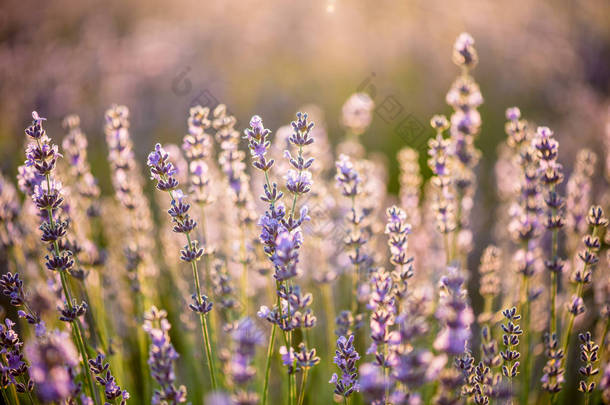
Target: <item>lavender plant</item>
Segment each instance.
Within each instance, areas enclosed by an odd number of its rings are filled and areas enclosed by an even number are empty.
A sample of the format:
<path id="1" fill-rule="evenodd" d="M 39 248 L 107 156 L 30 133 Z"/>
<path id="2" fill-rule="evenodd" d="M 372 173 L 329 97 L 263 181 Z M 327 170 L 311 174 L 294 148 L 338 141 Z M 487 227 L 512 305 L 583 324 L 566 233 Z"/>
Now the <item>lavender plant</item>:
<path id="1" fill-rule="evenodd" d="M 171 326 L 167 319 L 167 314 L 164 310 L 160 310 L 153 306 L 145 315 L 145 319 L 143 328 L 149 336 L 151 340 L 148 362 L 153 379 L 159 384 L 160 388 L 154 392 L 151 403 L 154 404 L 169 404 L 173 405 L 186 402 L 186 398 L 187 392 L 185 386 L 175 387 L 175 381 L 174 362 L 178 359 L 179 355 L 175 350 L 170 340 L 169 331 Z"/>
<path id="2" fill-rule="evenodd" d="M 178 180 L 174 177 L 175 169 L 173 165 L 169 160 L 169 155 L 158 143 L 153 151 L 149 154 L 147 162 L 150 169 L 151 178 L 156 181 L 156 189 L 168 193 L 171 199 L 171 208 L 167 211 L 172 219 L 174 232 L 184 234 L 187 243 L 181 251 L 181 260 L 191 264 L 196 291 L 192 296 L 193 302 L 188 306 L 192 311 L 198 314 L 200 319 L 204 345 L 212 387 L 216 389 L 216 373 L 214 359 L 212 355 L 208 323 L 206 315 L 212 310 L 213 305 L 207 296 L 202 295 L 197 262 L 203 255 L 203 248 L 199 248 L 199 242 L 191 237 L 191 233 L 198 224 L 190 216 L 188 212 L 190 208 L 182 191 L 178 189 Z"/>
<path id="3" fill-rule="evenodd" d="M 31 140 L 26 149 L 26 166 L 34 168 L 42 182 L 34 186 L 34 192 L 30 197 L 39 210 L 43 221 L 40 227 L 41 233 L 41 240 L 49 245 L 50 254 L 46 256 L 45 265 L 47 269 L 58 273 L 61 281 L 65 302 L 59 309 L 61 320 L 70 324 L 80 354 L 85 376 L 91 396 L 99 403 L 98 394 L 93 385 L 92 377 L 87 368 L 88 356 L 84 331 L 80 318 L 85 312 L 87 308 L 87 303 L 83 301 L 79 304 L 72 294 L 68 278 L 69 271 L 74 265 L 73 254 L 62 242 L 68 230 L 69 225 L 68 221 L 58 218 L 58 211 L 64 202 L 61 183 L 52 175 L 60 156 L 57 145 L 52 144 L 42 124 L 45 119 L 40 117 L 37 112 L 32 112 L 33 122 L 24 132 Z"/>
<path id="4" fill-rule="evenodd" d="M 88 162 L 88 142 L 77 115 L 67 116 L 62 150 L 51 141 L 37 112 L 27 130 L 26 163 L 17 169 L 17 188 L 6 175 L 0 176 L 0 285 L 4 323 L 0 325 L 0 386 L 4 403 L 121 404 L 125 403 L 247 405 L 278 403 L 301 405 L 328 403 L 390 405 L 430 403 L 451 404 L 610 402 L 609 331 L 610 319 L 609 237 L 604 209 L 608 206 L 607 180 L 595 174 L 597 155 L 585 147 L 572 155 L 569 142 L 559 157 L 559 135 L 524 118 L 517 106 L 506 109 L 505 133 L 495 170 L 500 201 L 490 222 L 477 211 L 492 206 L 477 190 L 481 167 L 487 167 L 491 156 L 478 151 L 483 97 L 471 74 L 479 59 L 472 36 L 462 33 L 453 46 L 453 62 L 462 70 L 444 99 L 452 108 L 449 116 L 435 115 L 430 122 L 435 133 L 428 141 L 427 169 L 409 144 L 398 153 L 400 188 L 395 196 L 387 193 L 391 170 L 362 143 L 376 114 L 375 94 L 354 93 L 343 106 L 341 120 L 347 136 L 336 145 L 319 107 L 307 105 L 291 124 L 272 131 L 254 114 L 240 137 L 240 123 L 225 105 L 190 108 L 182 146 L 156 144 L 145 163 L 159 193 L 149 202 L 136 144 L 130 136 L 129 110 L 123 106 L 112 106 L 104 115 L 110 182 Z M 39 227 L 42 247 L 30 231 Z M 326 328 L 316 327 L 321 310 Z M 186 300 L 198 320 L 184 310 Z M 112 185 L 114 198 L 107 194 L 105 184 Z M 253 190 L 260 190 L 260 199 L 253 199 Z"/>

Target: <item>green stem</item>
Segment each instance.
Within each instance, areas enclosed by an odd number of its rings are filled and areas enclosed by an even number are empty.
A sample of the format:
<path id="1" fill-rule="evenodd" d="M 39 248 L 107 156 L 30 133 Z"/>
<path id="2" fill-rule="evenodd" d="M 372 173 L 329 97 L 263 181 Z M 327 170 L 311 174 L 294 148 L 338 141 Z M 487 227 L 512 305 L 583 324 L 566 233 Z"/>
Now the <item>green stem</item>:
<path id="1" fill-rule="evenodd" d="M 335 338 L 334 327 L 335 323 L 333 317 L 335 313 L 334 306 L 333 296 L 332 291 L 332 287 L 330 283 L 324 283 L 322 290 L 322 295 L 327 324 L 327 335 L 329 354 L 329 358 L 331 357 L 334 351 L 335 345 Z"/>
<path id="2" fill-rule="evenodd" d="M 276 326 L 274 323 L 272 326 L 272 330 L 267 351 L 267 355 L 265 371 L 265 376 L 263 388 L 262 399 L 262 405 L 266 405 L 267 401 L 268 389 L 270 370 L 271 361 L 275 339 L 276 330 Z"/>
<path id="3" fill-rule="evenodd" d="M 146 333 L 142 327 L 138 327 L 137 337 L 138 345 L 140 366 L 141 370 L 148 370 L 147 357 L 147 338 Z M 147 402 L 150 401 L 150 397 L 151 377 L 150 373 L 143 373 L 142 380 L 143 383 L 141 389 L 143 399 Z M 137 291 L 135 297 L 136 303 L 136 322 L 139 323 L 143 321 L 144 308 L 143 307 L 143 298 L 141 292 Z"/>
<path id="4" fill-rule="evenodd" d="M 16 388 L 14 384 L 10 384 L 10 387 L 11 395 L 14 399 L 16 404 L 19 405 L 20 403 L 19 397 L 17 393 Z"/>
<path id="5" fill-rule="evenodd" d="M 13 402 L 9 400 L 8 396 L 7 395 L 7 390 L 6 388 L 2 388 L 1 390 L 2 392 L 2 396 L 6 404 L 12 404 Z"/>
<path id="6" fill-rule="evenodd" d="M 208 370 L 210 374 L 211 382 L 213 390 L 217 389 L 216 388 L 216 380 L 214 360 L 211 354 L 211 348 L 209 339 L 208 330 L 205 314 L 200 313 L 200 320 L 202 331 L 204 343 L 204 350 L 205 350 L 208 362 Z M 191 261 L 191 265 L 195 282 L 197 295 L 197 300 L 198 304 L 201 304 L 201 291 L 199 278 L 197 265 L 195 261 Z M 189 249 L 191 248 L 192 244 L 189 233 L 186 233 Z"/>
<path id="7" fill-rule="evenodd" d="M 566 333 L 564 337 L 563 348 L 564 357 L 562 361 L 563 362 L 567 361 L 567 352 L 572 331 L 574 325 L 574 321 L 576 316 L 571 312 L 569 316 L 568 326 L 566 330 Z M 576 295 L 580 298 L 582 294 L 583 287 L 583 283 L 578 283 Z M 585 269 L 586 271 L 586 264 Z"/>
<path id="8" fill-rule="evenodd" d="M 78 349 L 82 358 L 83 371 L 86 375 L 87 385 L 89 386 L 90 392 L 96 404 L 100 404 L 99 394 L 95 388 L 88 364 L 89 358 L 83 338 L 82 326 L 78 318 L 74 320 L 71 330 L 72 329 Z M 64 270 L 60 270 L 59 273 L 62 286 L 69 310 L 73 310 L 72 301 L 72 297 L 68 285 L 68 281 Z M 48 207 L 47 212 L 49 218 L 49 222 L 52 228 L 55 228 L 55 221 L 54 221 L 52 209 Z M 53 243 L 54 254 L 58 257 L 60 256 L 59 244 L 55 240 Z M 50 176 L 48 173 L 46 177 L 48 188 L 50 191 Z"/>
<path id="9" fill-rule="evenodd" d="M 206 352 L 208 359 L 209 372 L 210 372 L 212 385 L 212 389 L 216 391 L 216 377 L 214 372 L 215 368 L 214 361 L 212 356 L 210 342 L 210 338 L 208 334 L 208 329 L 207 322 L 205 314 L 200 314 L 201 324 L 202 322 L 202 328 L 204 335 L 204 340 Z"/>
<path id="10" fill-rule="evenodd" d="M 610 316 L 606 321 L 606 322 L 600 341 L 599 339 L 600 344 L 599 355 L 600 362 L 604 363 L 603 362 L 604 357 L 603 357 L 605 349 L 606 343 L 606 339 L 610 326 Z"/>
<path id="11" fill-rule="evenodd" d="M 208 362 L 207 363 L 213 390 L 216 390 L 217 385 L 216 381 L 215 364 L 213 356 L 212 358 L 211 350 L 209 333 L 205 314 L 200 313 L 200 321 L 204 344 L 204 350 L 206 354 Z M 192 260 L 191 263 L 192 270 L 196 288 L 197 298 L 197 302 L 200 306 L 202 303 L 202 298 L 198 268 L 196 260 Z M 187 243 L 189 250 L 192 250 L 193 244 L 189 232 L 185 232 Z M 173 203 L 175 201 L 172 190 L 168 190 L 168 193 Z"/>
<path id="12" fill-rule="evenodd" d="M 247 293 L 248 277 L 247 253 L 246 250 L 246 239 L 244 226 L 241 226 L 241 241 L 240 252 L 242 267 L 241 282 L 241 300 L 244 306 L 244 313 L 247 314 L 248 312 L 248 297 Z"/>
<path id="13" fill-rule="evenodd" d="M 448 233 L 444 233 L 443 238 L 444 248 L 446 256 L 446 264 L 448 265 L 451 263 L 452 259 L 450 248 L 449 237 Z"/>
<path id="14" fill-rule="evenodd" d="M 308 368 L 305 368 L 303 375 L 302 382 L 301 380 L 300 396 L 298 401 L 298 405 L 302 405 L 304 400 L 306 384 L 307 380 L 308 372 Z"/>

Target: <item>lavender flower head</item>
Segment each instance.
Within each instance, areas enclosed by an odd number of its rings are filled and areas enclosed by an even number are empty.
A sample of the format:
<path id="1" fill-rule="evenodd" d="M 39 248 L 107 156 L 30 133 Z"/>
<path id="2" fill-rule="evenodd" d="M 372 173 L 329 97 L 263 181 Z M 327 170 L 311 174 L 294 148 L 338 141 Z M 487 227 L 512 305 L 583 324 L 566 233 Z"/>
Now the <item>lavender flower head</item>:
<path id="1" fill-rule="evenodd" d="M 120 405 L 125 405 L 130 396 L 126 389 L 125 391 L 117 384 L 115 379 L 110 370 L 110 364 L 104 361 L 106 356 L 99 354 L 95 359 L 89 359 L 89 367 L 91 371 L 97 377 L 95 377 L 98 384 L 102 386 L 104 390 L 104 395 L 107 401 L 111 401 L 113 402 L 120 398 Z"/>
<path id="2" fill-rule="evenodd" d="M 174 363 L 179 357 L 171 342 L 168 330 L 172 327 L 167 319 L 167 313 L 163 310 L 159 310 L 154 306 L 144 316 L 145 319 L 143 328 L 150 338 L 151 342 L 148 362 L 153 379 L 160 385 L 160 389 L 155 390 L 152 400 L 152 404 L 176 404 L 186 402 L 187 395 L 185 386 L 176 387 L 175 382 L 176 378 L 174 370 Z"/>
<path id="3" fill-rule="evenodd" d="M 337 340 L 337 349 L 333 361 L 337 365 L 341 372 L 341 376 L 340 377 L 334 372 L 329 383 L 335 384 L 334 394 L 347 398 L 354 392 L 359 392 L 358 374 L 356 366 L 356 362 L 360 359 L 360 356 L 356 350 L 353 343 L 354 339 L 354 335 L 350 335 L 349 338 L 341 335 Z"/>
<path id="4" fill-rule="evenodd" d="M 440 282 L 441 288 L 441 294 L 437 318 L 443 323 L 443 328 L 438 335 L 434 343 L 434 348 L 452 355 L 458 355 L 463 353 L 466 349 L 466 344 L 470 338 L 471 334 L 470 326 L 474 320 L 474 316 L 472 310 L 467 302 L 465 292 L 463 288 L 464 279 L 459 273 L 458 269 L 454 267 L 450 267 L 446 276 L 443 276 Z"/>
<path id="5" fill-rule="evenodd" d="M 413 260 L 408 257 L 407 258 L 408 236 L 411 232 L 411 225 L 406 222 L 406 213 L 401 209 L 395 206 L 393 206 L 387 209 L 386 213 L 388 220 L 385 231 L 389 236 L 388 244 L 390 248 L 391 258 L 391 263 L 396 266 L 403 266 L 410 263 Z"/>
<path id="6" fill-rule="evenodd" d="M 25 319 L 30 324 L 35 325 L 36 336 L 43 336 L 46 332 L 45 324 L 38 313 L 32 310 L 26 299 L 26 295 L 24 290 L 23 283 L 18 273 L 7 272 L 0 279 L 0 287 L 2 290 L 2 294 L 8 297 L 10 304 L 18 308 L 18 316 Z"/>
<path id="7" fill-rule="evenodd" d="M 464 68 L 469 69 L 474 68 L 478 62 L 478 57 L 477 52 L 474 46 L 475 41 L 471 35 L 465 32 L 459 35 L 454 45 L 453 50 L 453 62 L 457 65 Z"/>
<path id="8" fill-rule="evenodd" d="M 65 401 L 71 396 L 75 387 L 75 383 L 70 369 L 78 364 L 78 360 L 77 353 L 68 335 L 63 332 L 55 331 L 42 338 L 28 343 L 25 348 L 26 355 L 31 364 L 30 375 L 37 388 L 37 393 L 41 401 L 48 403 Z"/>
<path id="9" fill-rule="evenodd" d="M 297 120 L 292 122 L 293 132 L 289 139 L 290 143 L 298 148 L 298 155 L 294 158 L 289 151 L 285 151 L 285 155 L 292 167 L 288 172 L 286 176 L 286 187 L 294 196 L 309 193 L 312 183 L 312 175 L 309 169 L 314 162 L 314 158 L 305 158 L 303 151 L 304 147 L 310 145 L 314 142 L 314 138 L 310 135 L 314 126 L 313 122 L 308 122 L 308 117 L 306 113 L 298 113 L 297 114 Z"/>
<path id="10" fill-rule="evenodd" d="M 271 143 L 268 139 L 268 135 L 272 132 L 268 129 L 264 128 L 262 120 L 257 114 L 250 119 L 250 127 L 244 131 L 244 137 L 248 142 L 248 147 L 252 156 L 255 160 L 252 162 L 254 167 L 264 172 L 270 170 L 274 163 L 274 159 L 268 160 L 265 157 L 270 147 Z"/>
<path id="11" fill-rule="evenodd" d="M 4 391 L 10 384 L 14 386 L 17 392 L 24 393 L 33 390 L 34 384 L 30 379 L 28 365 L 25 360 L 22 350 L 23 343 L 14 329 L 15 323 L 6 317 L 4 324 L 0 324 L 0 355 L 3 360 L 0 366 L 0 382 Z"/>
<path id="12" fill-rule="evenodd" d="M 252 380 L 256 372 L 255 368 L 251 364 L 254 358 L 256 347 L 264 343 L 264 337 L 262 333 L 256 326 L 251 318 L 247 317 L 238 322 L 237 327 L 232 331 L 231 336 L 234 343 L 234 352 L 230 364 L 230 371 L 234 382 L 239 385 L 245 385 Z"/>
<path id="13" fill-rule="evenodd" d="M 179 183 L 175 176 L 176 170 L 173 164 L 169 159 L 169 154 L 164 150 L 160 144 L 156 144 L 155 149 L 149 154 L 147 162 L 151 175 L 151 179 L 156 180 L 156 186 L 158 190 L 168 192 L 171 198 L 171 208 L 167 211 L 172 219 L 174 232 L 185 234 L 188 242 L 181 251 L 181 259 L 185 262 L 192 263 L 198 261 L 204 255 L 204 249 L 199 247 L 199 243 L 196 239 L 191 239 L 190 234 L 197 226 L 197 222 L 189 216 L 190 204 L 187 203 L 183 192 L 177 188 Z M 213 305 L 210 301 L 207 296 L 200 294 L 199 289 L 197 293 L 193 295 L 193 303 L 188 306 L 195 312 L 205 314 L 211 311 Z M 198 277 L 197 272 L 195 274 L 196 280 Z"/>
<path id="14" fill-rule="evenodd" d="M 190 185 L 189 192 L 193 202 L 204 205 L 214 201 L 210 195 L 209 188 L 210 179 L 208 166 L 206 160 L 211 156 L 212 148 L 212 136 L 205 131 L 211 126 L 211 121 L 208 119 L 209 111 L 208 107 L 195 106 L 190 109 L 188 121 L 188 134 L 184 136 L 182 148 L 189 162 Z"/>
<path id="15" fill-rule="evenodd" d="M 342 123 L 351 133 L 358 135 L 362 134 L 368 127 L 372 120 L 372 114 L 374 107 L 374 102 L 368 94 L 364 93 L 356 93 L 351 95 L 342 108 Z"/>

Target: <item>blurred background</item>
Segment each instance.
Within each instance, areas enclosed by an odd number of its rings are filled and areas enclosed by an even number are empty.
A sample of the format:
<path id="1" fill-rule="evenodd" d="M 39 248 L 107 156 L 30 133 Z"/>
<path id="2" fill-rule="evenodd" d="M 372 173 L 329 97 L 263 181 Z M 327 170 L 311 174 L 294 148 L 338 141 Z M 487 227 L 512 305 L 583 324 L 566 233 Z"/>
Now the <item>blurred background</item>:
<path id="1" fill-rule="evenodd" d="M 429 119 L 434 113 L 450 113 L 443 97 L 459 70 L 451 62 L 451 46 L 459 33 L 466 30 L 474 36 L 481 61 L 473 73 L 486 99 L 482 107 L 483 127 L 477 142 L 483 153 L 479 183 L 488 204 L 493 204 L 493 169 L 497 143 L 503 139 L 504 109 L 519 104 L 526 118 L 554 129 L 562 145 L 560 158 L 569 170 L 576 147 L 588 146 L 601 151 L 610 90 L 610 4 L 607 0 L 575 1 L 530 1 L 494 2 L 474 0 L 448 2 L 440 0 L 374 1 L 315 0 L 304 2 L 246 0 L 232 1 L 165 1 L 151 0 L 89 2 L 65 1 L 4 0 L 0 8 L 0 170 L 12 176 L 22 160 L 23 132 L 33 109 L 49 118 L 48 126 L 51 136 L 62 136 L 61 118 L 70 113 L 78 113 L 90 141 L 92 166 L 107 193 L 110 189 L 102 127 L 104 110 L 112 103 L 126 104 L 131 110 L 133 135 L 141 158 L 156 140 L 179 143 L 186 129 L 186 117 L 189 106 L 198 103 L 212 107 L 223 101 L 244 127 L 252 114 L 260 114 L 271 129 L 289 123 L 298 107 L 313 102 L 324 110 L 331 140 L 338 141 L 344 134 L 339 118 L 342 104 L 354 91 L 367 91 L 377 106 L 372 127 L 361 137 L 370 152 L 387 154 L 390 173 L 389 190 L 397 190 L 396 151 L 406 144 L 424 151 Z M 407 125 L 412 130 L 407 136 L 400 129 Z"/>

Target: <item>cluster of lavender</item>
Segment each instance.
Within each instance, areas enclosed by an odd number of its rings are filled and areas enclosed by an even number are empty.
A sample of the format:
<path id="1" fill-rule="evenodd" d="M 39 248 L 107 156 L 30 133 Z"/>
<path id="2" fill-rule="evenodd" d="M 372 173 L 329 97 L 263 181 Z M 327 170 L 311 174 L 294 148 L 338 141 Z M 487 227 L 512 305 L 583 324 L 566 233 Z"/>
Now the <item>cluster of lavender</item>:
<path id="1" fill-rule="evenodd" d="M 469 220 L 476 188 L 476 177 L 474 171 L 480 159 L 480 151 L 475 148 L 474 141 L 480 129 L 481 123 L 481 118 L 477 108 L 484 102 L 479 87 L 470 74 L 471 70 L 477 65 L 478 61 L 477 51 L 474 47 L 474 39 L 468 33 L 461 33 L 456 41 L 453 50 L 453 62 L 460 68 L 462 73 L 451 86 L 446 96 L 446 101 L 454 110 L 450 117 L 450 152 L 453 162 L 451 170 L 452 181 L 454 186 L 456 201 L 456 231 L 453 252 L 464 266 L 465 258 L 472 248 L 472 232 L 470 228 Z"/>
<path id="2" fill-rule="evenodd" d="M 23 348 L 23 343 L 14 329 L 15 323 L 7 318 L 4 321 L 4 325 L 0 324 L 0 353 L 2 357 L 2 361 L 0 364 L 0 385 L 5 392 L 10 385 L 15 387 L 16 391 L 20 393 L 31 392 L 34 387 L 34 382 L 30 380 L 30 368 L 24 360 Z"/>
<path id="3" fill-rule="evenodd" d="M 271 309 L 263 305 L 258 312 L 258 316 L 272 323 L 272 332 L 270 340 L 263 396 L 263 404 L 266 400 L 270 355 L 274 343 L 276 326 L 282 331 L 285 345 L 280 347 L 283 362 L 287 369 L 289 382 L 289 395 L 292 401 L 298 398 L 299 404 L 303 401 L 309 369 L 319 362 L 315 349 L 307 349 L 306 331 L 303 340 L 295 351 L 294 331 L 301 329 L 305 331 L 315 326 L 316 320 L 311 309 L 312 295 L 304 292 L 293 281 L 299 274 L 299 251 L 303 242 L 301 226 L 305 221 L 309 220 L 307 208 L 304 204 L 297 215 L 297 197 L 307 194 L 311 190 L 312 178 L 310 169 L 315 159 L 306 157 L 304 150 L 314 142 L 311 132 L 314 124 L 308 121 L 307 114 L 297 113 L 297 120 L 292 122 L 292 133 L 289 138 L 290 145 L 297 150 L 297 155 L 293 157 L 288 149 L 284 153 L 291 167 L 285 177 L 285 191 L 293 196 L 289 209 L 280 201 L 284 194 L 275 182 L 271 183 L 269 172 L 275 163 L 273 159 L 267 160 L 266 155 L 270 145 L 268 138 L 270 131 L 264 127 L 261 118 L 255 115 L 250 122 L 250 128 L 244 131 L 253 160 L 253 166 L 265 174 L 264 193 L 260 199 L 270 205 L 258 222 L 261 228 L 260 239 L 266 253 L 274 267 L 273 277 L 276 283 L 277 304 Z M 295 373 L 302 372 L 301 392 L 297 394 Z"/>
<path id="4" fill-rule="evenodd" d="M 48 244 L 49 253 L 46 257 L 45 265 L 48 270 L 58 273 L 61 283 L 64 296 L 64 304 L 58 308 L 60 315 L 60 320 L 71 324 L 74 338 L 81 356 L 83 372 L 88 383 L 90 395 L 99 403 L 98 394 L 94 387 L 91 376 L 87 367 L 88 355 L 86 347 L 86 339 L 83 326 L 80 319 L 86 312 L 88 305 L 85 301 L 78 303 L 71 290 L 68 275 L 75 263 L 73 254 L 66 242 L 66 235 L 68 231 L 69 221 L 61 218 L 59 214 L 64 200 L 61 183 L 53 175 L 58 159 L 63 156 L 59 154 L 57 145 L 53 145 L 42 124 L 45 119 L 32 112 L 33 122 L 24 132 L 31 140 L 26 149 L 26 167 L 33 168 L 41 182 L 35 185 L 31 198 L 40 213 L 42 220 L 40 227 L 42 241 Z"/>
<path id="5" fill-rule="evenodd" d="M 306 106 L 291 124 L 272 132 L 258 115 L 252 117 L 241 138 L 236 118 L 221 104 L 212 110 L 198 105 L 190 109 L 182 146 L 156 144 L 145 162 L 158 192 L 152 205 L 143 192 L 144 181 L 130 135 L 128 108 L 113 105 L 104 118 L 114 199 L 103 196 L 87 160 L 87 141 L 77 116 L 66 117 L 62 154 L 43 129 L 44 120 L 35 112 L 27 133 L 26 163 L 18 169 L 18 188 L 30 198 L 22 202 L 10 181 L 0 175 L 0 266 L 0 289 L 8 304 L 0 328 L 0 386 L 4 403 L 119 404 L 124 403 L 242 405 L 340 403 L 387 405 L 415 404 L 566 403 L 610 403 L 609 329 L 610 323 L 609 233 L 605 214 L 610 198 L 596 173 L 597 155 L 587 148 L 578 152 L 565 186 L 558 141 L 551 130 L 525 120 L 516 106 L 506 110 L 506 140 L 500 147 L 497 172 L 500 201 L 494 236 L 475 250 L 477 221 L 472 221 L 480 153 L 474 145 L 481 126 L 482 93 L 470 73 L 479 60 L 471 35 L 461 34 L 453 47 L 453 59 L 462 71 L 445 98 L 453 110 L 449 119 L 437 114 L 430 120 L 436 135 L 429 140 L 427 162 L 433 176 L 425 181 L 416 151 L 407 147 L 398 153 L 400 194 L 388 197 L 385 190 L 389 175 L 383 162 L 367 152 L 357 137 L 366 133 L 373 117 L 374 101 L 364 93 L 355 94 L 344 104 L 342 119 L 348 138 L 333 149 L 328 143 L 323 114 L 316 106 Z M 44 250 L 27 230 L 39 226 Z M 324 309 L 324 325 L 320 328 L 313 308 Z M 185 310 L 189 290 L 194 292 L 189 306 L 198 320 Z M 251 189 L 263 189 L 259 202 L 253 199 Z"/>
<path id="6" fill-rule="evenodd" d="M 189 162 L 189 194 L 193 202 L 201 205 L 204 207 L 213 201 L 210 192 L 210 183 L 209 170 L 206 160 L 211 156 L 212 142 L 212 138 L 206 131 L 211 125 L 209 118 L 209 109 L 199 106 L 191 107 L 188 120 L 188 134 L 184 136 L 182 148 Z"/>
<path id="7" fill-rule="evenodd" d="M 357 293 L 361 288 L 362 280 L 366 279 L 370 265 L 370 257 L 366 252 L 367 235 L 363 228 L 363 222 L 371 212 L 359 206 L 362 192 L 362 180 L 357 169 L 348 155 L 341 154 L 335 165 L 337 169 L 337 173 L 335 177 L 336 183 L 341 192 L 342 196 L 349 198 L 351 203 L 347 217 L 349 227 L 344 242 L 352 268 L 350 275 L 352 290 Z M 350 302 L 350 309 L 340 313 L 336 320 L 337 326 L 336 335 L 343 336 L 355 333 L 362 325 L 363 315 L 359 313 L 359 294 L 354 294 Z"/>
<path id="8" fill-rule="evenodd" d="M 433 209 L 436 215 L 436 222 L 438 231 L 444 235 L 445 253 L 447 257 L 447 261 L 451 260 L 451 253 L 448 234 L 452 233 L 456 228 L 456 204 L 454 192 L 452 186 L 452 165 L 453 159 L 450 153 L 450 141 L 443 137 L 443 132 L 450 126 L 445 116 L 438 115 L 431 118 L 431 125 L 436 131 L 436 137 L 429 141 L 429 157 L 428 164 L 434 175 L 431 183 L 439 189 L 436 194 Z"/>
<path id="9" fill-rule="evenodd" d="M 241 266 L 240 273 L 240 299 L 243 307 L 248 308 L 248 297 L 249 269 L 253 260 L 251 252 L 253 248 L 249 240 L 250 229 L 256 219 L 253 199 L 250 187 L 250 178 L 246 171 L 245 159 L 247 154 L 239 149 L 240 134 L 235 128 L 236 118 L 228 113 L 226 107 L 221 104 L 216 107 L 213 112 L 214 119 L 212 124 L 216 131 L 216 141 L 220 148 L 218 155 L 218 164 L 227 181 L 230 192 L 230 201 L 235 209 L 231 213 L 237 222 L 237 227 L 239 231 L 239 246 L 234 253 L 229 256 Z"/>
<path id="10" fill-rule="evenodd" d="M 127 212 L 122 218 L 124 222 L 123 227 L 129 236 L 127 245 L 123 248 L 132 291 L 137 295 L 136 309 L 137 317 L 141 319 L 143 311 L 143 303 L 141 279 L 143 275 L 155 275 L 154 263 L 150 258 L 150 251 L 154 244 L 150 237 L 153 226 L 149 204 L 143 193 L 143 182 L 133 149 L 133 144 L 129 131 L 129 111 L 126 106 L 114 105 L 105 112 L 105 127 L 106 141 L 108 148 L 108 160 L 111 168 L 112 180 L 117 200 Z"/>

